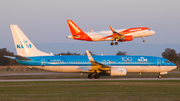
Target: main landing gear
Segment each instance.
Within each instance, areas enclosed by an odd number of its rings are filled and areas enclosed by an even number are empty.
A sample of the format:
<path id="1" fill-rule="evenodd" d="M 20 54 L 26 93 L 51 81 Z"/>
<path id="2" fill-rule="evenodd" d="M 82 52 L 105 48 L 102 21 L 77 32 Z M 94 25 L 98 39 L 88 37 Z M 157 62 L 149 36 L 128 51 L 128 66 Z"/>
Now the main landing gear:
<path id="1" fill-rule="evenodd" d="M 113 46 L 114 45 L 113 41 L 109 44 Z M 118 42 L 115 42 L 115 45 L 118 45 Z"/>
<path id="2" fill-rule="evenodd" d="M 93 73 L 90 73 L 88 76 L 89 79 L 93 79 L 93 78 L 97 79 L 101 77 L 100 76 L 99 74 L 94 74 L 93 76 Z"/>

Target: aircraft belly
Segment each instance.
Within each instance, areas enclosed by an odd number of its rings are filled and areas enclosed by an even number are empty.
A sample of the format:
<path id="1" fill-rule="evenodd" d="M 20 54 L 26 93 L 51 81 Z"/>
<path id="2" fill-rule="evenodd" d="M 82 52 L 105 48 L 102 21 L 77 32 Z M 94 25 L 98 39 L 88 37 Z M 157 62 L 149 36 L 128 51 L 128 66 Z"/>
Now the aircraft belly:
<path id="1" fill-rule="evenodd" d="M 137 73 L 142 72 L 147 72 L 146 68 L 145 68 L 141 66 L 126 66 L 128 67 L 125 66 L 126 69 L 127 67 L 127 72 L 139 72 Z"/>
<path id="2" fill-rule="evenodd" d="M 109 38 L 101 39 L 105 37 L 106 36 L 100 35 L 98 36 L 91 36 L 91 39 L 94 41 L 111 41 L 112 39 L 113 38 Z"/>
<path id="3" fill-rule="evenodd" d="M 90 67 L 88 66 L 32 66 L 32 67 L 44 70 L 56 72 L 69 73 L 77 73 L 88 72 Z"/>
<path id="4" fill-rule="evenodd" d="M 92 66 L 30 66 L 32 67 L 45 70 L 50 71 L 56 72 L 69 73 L 86 73 L 90 72 L 92 68 L 90 67 Z M 143 72 L 150 73 L 155 73 L 166 72 L 172 70 L 176 68 L 176 66 L 112 66 L 112 68 L 115 67 L 123 67 L 127 68 L 127 72 L 132 73 L 130 72 L 137 73 Z"/>
<path id="5" fill-rule="evenodd" d="M 153 73 L 166 72 L 171 70 L 175 68 L 176 67 L 168 66 L 112 66 L 115 67 L 123 67 L 127 68 L 127 72 L 131 72 L 135 73 L 135 72 L 139 73 L 142 72 Z"/>
<path id="6" fill-rule="evenodd" d="M 132 33 L 131 36 L 132 34 L 133 38 L 140 37 L 144 36 L 140 33 Z"/>

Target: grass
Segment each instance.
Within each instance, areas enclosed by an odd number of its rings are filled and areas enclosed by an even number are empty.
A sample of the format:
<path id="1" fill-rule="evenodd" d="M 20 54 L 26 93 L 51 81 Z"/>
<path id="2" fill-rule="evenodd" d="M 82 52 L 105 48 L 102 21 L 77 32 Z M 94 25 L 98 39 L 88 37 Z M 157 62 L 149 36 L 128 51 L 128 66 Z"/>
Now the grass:
<path id="1" fill-rule="evenodd" d="M 95 100 L 96 101 L 100 100 L 101 101 L 121 101 L 119 100 L 126 101 L 157 101 L 161 100 L 166 101 L 179 101 L 180 99 L 180 81 L 176 80 L 172 81 L 167 81 L 163 80 L 165 81 L 65 81 L 43 82 L 0 82 L 0 100 L 3 101 L 29 101 L 33 100 L 38 101 L 49 101 L 49 100 L 53 101 L 57 100 L 57 101 L 61 100 L 62 101 L 72 101 L 70 100 L 77 101 L 85 101 L 83 100 L 91 101 Z"/>

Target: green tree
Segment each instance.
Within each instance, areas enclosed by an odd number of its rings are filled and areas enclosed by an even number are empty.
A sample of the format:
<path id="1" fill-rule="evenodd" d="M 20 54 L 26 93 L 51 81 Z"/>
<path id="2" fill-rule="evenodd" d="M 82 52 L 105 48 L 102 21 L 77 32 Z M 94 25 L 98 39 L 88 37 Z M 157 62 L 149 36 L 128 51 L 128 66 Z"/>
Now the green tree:
<path id="1" fill-rule="evenodd" d="M 97 54 L 92 54 L 94 53 L 90 51 L 88 52 L 92 55 L 96 55 Z M 87 55 L 87 53 L 84 53 L 84 55 Z"/>
<path id="2" fill-rule="evenodd" d="M 180 58 L 174 49 L 166 48 L 164 52 L 162 53 L 162 57 L 165 58 L 174 63 L 177 65 L 179 65 L 180 62 Z"/>
<path id="3" fill-rule="evenodd" d="M 56 55 L 81 55 L 77 53 L 72 53 L 68 51 L 66 52 L 68 53 L 63 53 L 63 52 L 59 54 Z"/>
<path id="4" fill-rule="evenodd" d="M 127 55 L 126 52 L 124 52 L 118 51 L 116 55 Z"/>

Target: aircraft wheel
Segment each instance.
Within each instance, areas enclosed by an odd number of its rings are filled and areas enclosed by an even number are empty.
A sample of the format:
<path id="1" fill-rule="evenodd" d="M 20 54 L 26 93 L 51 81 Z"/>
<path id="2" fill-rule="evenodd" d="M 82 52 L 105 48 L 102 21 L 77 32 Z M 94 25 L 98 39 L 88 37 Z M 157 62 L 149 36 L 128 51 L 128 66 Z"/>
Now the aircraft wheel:
<path id="1" fill-rule="evenodd" d="M 145 42 L 145 40 L 142 41 Z"/>
<path id="2" fill-rule="evenodd" d="M 163 76 L 159 75 L 158 74 L 158 78 L 161 78 Z"/>
<path id="3" fill-rule="evenodd" d="M 115 45 L 118 45 L 118 42 L 115 42 Z"/>
<path id="4" fill-rule="evenodd" d="M 113 46 L 115 44 L 112 42 L 109 44 Z"/>
<path id="5" fill-rule="evenodd" d="M 100 75 L 99 74 L 95 74 L 94 77 L 95 79 L 99 79 L 100 77 Z"/>
<path id="6" fill-rule="evenodd" d="M 89 79 L 92 79 L 94 77 L 92 73 L 91 72 L 88 76 Z"/>

